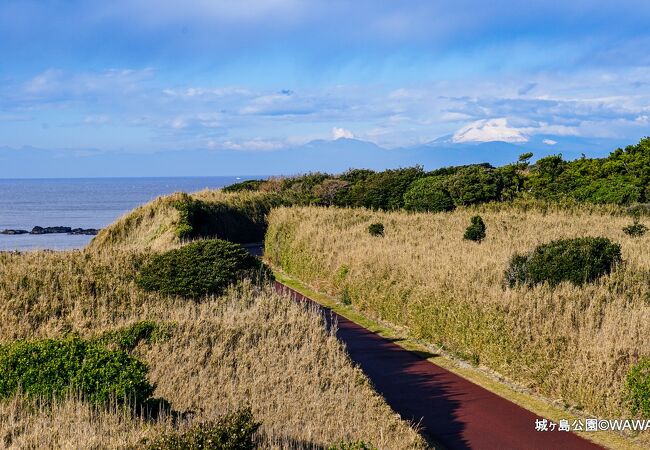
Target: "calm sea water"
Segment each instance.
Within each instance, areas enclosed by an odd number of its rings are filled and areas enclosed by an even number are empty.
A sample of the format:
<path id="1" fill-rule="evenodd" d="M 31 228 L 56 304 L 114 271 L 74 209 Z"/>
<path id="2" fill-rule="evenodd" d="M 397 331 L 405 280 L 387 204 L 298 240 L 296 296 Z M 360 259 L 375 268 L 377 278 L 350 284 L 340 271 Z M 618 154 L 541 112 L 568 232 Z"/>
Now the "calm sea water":
<path id="1" fill-rule="evenodd" d="M 30 230 L 35 226 L 65 226 L 87 228 L 102 228 L 109 224 L 126 212 L 161 195 L 180 191 L 191 192 L 209 188 L 222 187 L 250 177 L 232 177 L 147 178 L 64 179 L 0 179 L 0 229 L 21 229 Z M 49 234 L 47 235 L 0 235 L 0 250 L 68 249 L 84 247 L 93 237 L 62 234 Z"/>

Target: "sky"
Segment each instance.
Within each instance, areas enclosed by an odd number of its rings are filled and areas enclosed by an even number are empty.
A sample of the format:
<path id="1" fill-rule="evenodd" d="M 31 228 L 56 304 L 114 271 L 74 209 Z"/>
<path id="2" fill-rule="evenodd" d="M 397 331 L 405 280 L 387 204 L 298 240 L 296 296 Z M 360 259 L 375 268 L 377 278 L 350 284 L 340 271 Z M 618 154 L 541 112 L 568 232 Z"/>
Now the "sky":
<path id="1" fill-rule="evenodd" d="M 273 151 L 279 162 L 305 162 L 295 170 L 327 170 L 326 158 L 311 159 L 305 148 L 315 141 L 330 142 L 320 148 L 325 154 L 337 145 L 337 139 L 364 141 L 398 156 L 401 150 L 445 141 L 445 153 L 484 142 L 502 142 L 545 152 L 563 153 L 563 146 L 582 144 L 587 155 L 634 143 L 650 132 L 650 1 L 568 1 L 366 0 L 111 0 L 3 0 L 0 4 L 0 177 L 58 176 L 57 169 L 31 170 L 28 155 L 39 154 L 38 159 L 65 161 L 66 175 L 84 176 L 92 157 L 103 162 L 93 173 L 119 174 L 118 168 L 136 160 L 145 175 L 175 175 L 175 164 L 157 163 L 155 172 L 147 171 L 147 163 L 167 153 L 160 161 L 202 155 L 183 169 L 183 175 L 263 173 Z M 463 163 L 468 152 L 461 151 L 457 163 Z M 395 157 L 390 164 L 412 163 Z M 372 153 L 364 156 L 372 167 Z"/>

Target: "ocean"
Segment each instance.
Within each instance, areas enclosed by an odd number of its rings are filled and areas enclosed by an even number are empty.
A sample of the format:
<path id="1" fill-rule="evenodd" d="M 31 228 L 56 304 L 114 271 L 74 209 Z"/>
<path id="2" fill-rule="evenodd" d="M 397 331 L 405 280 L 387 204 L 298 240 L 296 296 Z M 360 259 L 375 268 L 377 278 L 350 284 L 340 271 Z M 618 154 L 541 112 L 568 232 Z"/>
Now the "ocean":
<path id="1" fill-rule="evenodd" d="M 179 191 L 192 192 L 208 188 L 219 188 L 251 177 L 231 177 L 128 178 L 62 179 L 0 179 L 0 231 L 6 229 L 19 229 L 30 230 L 35 226 L 68 226 L 74 228 L 103 228 L 128 211 L 159 196 Z M 57 234 L 30 235 L 0 235 L 0 251 L 48 249 L 58 250 L 83 248 L 94 236 Z"/>

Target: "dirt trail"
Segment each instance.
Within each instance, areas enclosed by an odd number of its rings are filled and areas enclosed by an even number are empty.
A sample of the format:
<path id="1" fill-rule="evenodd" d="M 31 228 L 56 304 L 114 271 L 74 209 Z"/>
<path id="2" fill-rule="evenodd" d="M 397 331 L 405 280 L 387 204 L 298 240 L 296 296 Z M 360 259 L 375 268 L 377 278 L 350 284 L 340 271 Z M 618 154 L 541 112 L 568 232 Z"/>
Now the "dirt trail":
<path id="1" fill-rule="evenodd" d="M 449 449 L 529 450 L 540 449 L 598 449 L 603 448 L 572 433 L 563 431 L 535 431 L 535 420 L 541 417 L 455 374 L 433 364 L 419 356 L 335 313 L 281 283 L 276 282 L 276 291 L 290 295 L 295 300 L 311 302 L 321 309 L 329 322 L 335 320 L 338 325 L 337 337 L 345 343 L 352 360 L 359 365 L 391 407 L 404 418 L 421 424 L 424 434 Z"/>

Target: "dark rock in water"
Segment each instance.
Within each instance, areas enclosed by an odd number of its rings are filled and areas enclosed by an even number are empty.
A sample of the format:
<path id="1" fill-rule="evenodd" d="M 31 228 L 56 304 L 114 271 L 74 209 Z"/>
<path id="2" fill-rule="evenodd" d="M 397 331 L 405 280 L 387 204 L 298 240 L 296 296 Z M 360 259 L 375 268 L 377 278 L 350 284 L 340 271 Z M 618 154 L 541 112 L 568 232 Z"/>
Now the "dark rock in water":
<path id="1" fill-rule="evenodd" d="M 26 234 L 39 235 L 48 234 L 65 233 L 73 235 L 95 235 L 101 230 L 92 228 L 87 229 L 81 228 L 74 228 L 61 226 L 47 227 L 36 226 L 30 231 L 19 229 L 9 229 L 1 230 L 0 234 L 5 235 L 17 235 Z"/>
<path id="2" fill-rule="evenodd" d="M 70 233 L 73 229 L 70 227 L 57 226 L 53 227 L 44 227 L 36 226 L 32 229 L 31 234 L 43 234 L 66 233 Z"/>
<path id="3" fill-rule="evenodd" d="M 26 230 L 18 229 L 6 229 L 1 231 L 0 230 L 0 234 L 9 235 L 15 235 L 26 234 L 30 233 Z"/>
<path id="4" fill-rule="evenodd" d="M 96 235 L 101 230 L 90 228 L 92 229 L 75 228 L 68 232 L 68 234 L 75 235 Z"/>

